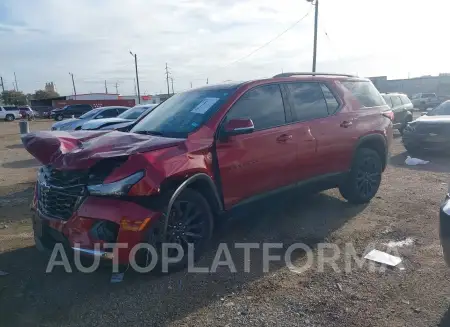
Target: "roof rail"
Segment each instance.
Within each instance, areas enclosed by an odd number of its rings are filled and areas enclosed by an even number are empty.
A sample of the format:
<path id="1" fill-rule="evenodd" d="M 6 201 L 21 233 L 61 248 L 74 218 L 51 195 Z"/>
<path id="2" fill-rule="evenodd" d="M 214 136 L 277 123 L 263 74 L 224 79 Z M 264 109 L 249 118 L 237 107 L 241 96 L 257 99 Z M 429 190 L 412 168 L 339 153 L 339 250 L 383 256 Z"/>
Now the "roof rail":
<path id="1" fill-rule="evenodd" d="M 273 76 L 273 78 L 286 77 L 298 76 L 311 75 L 331 76 L 337 76 L 354 77 L 358 77 L 358 76 L 346 74 L 331 73 L 327 73 L 309 72 L 291 72 L 287 73 L 283 73 Z"/>

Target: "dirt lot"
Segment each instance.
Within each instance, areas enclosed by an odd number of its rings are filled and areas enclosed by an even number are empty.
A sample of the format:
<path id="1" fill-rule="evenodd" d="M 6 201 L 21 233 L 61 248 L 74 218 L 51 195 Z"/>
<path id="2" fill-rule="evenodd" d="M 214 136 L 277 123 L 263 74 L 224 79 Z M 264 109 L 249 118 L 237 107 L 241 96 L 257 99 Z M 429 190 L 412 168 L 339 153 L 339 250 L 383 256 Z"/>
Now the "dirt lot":
<path id="1" fill-rule="evenodd" d="M 405 152 L 398 137 L 395 141 L 391 161 L 384 175 L 382 186 L 376 198 L 367 206 L 350 206 L 333 190 L 310 196 L 298 194 L 285 195 L 261 206 L 249 213 L 246 219 L 233 222 L 216 235 L 217 243 L 226 242 L 231 245 L 235 242 L 283 242 L 286 246 L 300 241 L 313 247 L 324 241 L 337 243 L 342 250 L 345 243 L 351 242 L 360 256 L 371 242 L 377 249 L 384 250 L 382 243 L 413 238 L 414 244 L 398 248 L 406 270 L 388 269 L 384 272 L 370 272 L 367 265 L 361 268 L 354 268 L 351 273 L 337 272 L 326 266 L 325 272 L 317 272 L 316 266 L 302 274 L 293 273 L 283 264 L 271 264 L 269 273 L 261 273 L 261 250 L 252 251 L 251 273 L 244 273 L 242 267 L 242 250 L 231 250 L 239 273 L 232 273 L 226 268 L 210 274 L 190 274 L 183 272 L 161 277 L 126 272 L 124 283 L 110 284 L 110 272 L 105 268 L 93 274 L 66 273 L 59 269 L 50 274 L 45 274 L 46 258 L 34 249 L 28 208 L 37 164 L 21 146 L 17 123 L 0 123 L 1 159 L 0 174 L 0 269 L 10 274 L 0 277 L 0 316 L 1 326 L 277 326 L 450 326 L 450 268 L 446 267 L 442 259 L 438 236 L 438 207 L 446 191 L 450 168 L 447 159 L 432 158 L 429 165 L 413 168 L 404 165 Z M 50 122 L 32 122 L 31 130 L 48 129 Z M 198 266 L 209 266 L 215 251 L 211 250 Z M 305 257 L 298 255 L 295 263 L 302 262 Z M 339 260 L 337 265 L 343 270 L 343 263 Z"/>

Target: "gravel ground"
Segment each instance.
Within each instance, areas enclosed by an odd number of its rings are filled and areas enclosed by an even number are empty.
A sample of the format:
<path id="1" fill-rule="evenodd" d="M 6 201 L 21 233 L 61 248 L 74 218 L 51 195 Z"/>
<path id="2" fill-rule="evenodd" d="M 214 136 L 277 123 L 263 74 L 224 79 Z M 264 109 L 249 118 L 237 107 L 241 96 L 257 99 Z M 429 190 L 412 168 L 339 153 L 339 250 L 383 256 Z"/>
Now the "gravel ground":
<path id="1" fill-rule="evenodd" d="M 238 273 L 232 273 L 225 267 L 220 267 L 215 273 L 193 274 L 184 271 L 161 277 L 127 272 L 122 283 L 110 284 L 110 271 L 105 268 L 92 274 L 66 273 L 61 269 L 45 275 L 46 258 L 34 249 L 28 208 L 37 164 L 22 148 L 17 133 L 17 123 L 0 123 L 0 159 L 0 270 L 7 271 L 9 276 L 0 276 L 0 315 L 3 326 L 304 326 L 450 326 L 450 270 L 443 262 L 438 235 L 438 208 L 446 191 L 450 167 L 446 158 L 430 158 L 430 165 L 409 168 L 403 164 L 406 154 L 399 137 L 395 139 L 390 162 L 377 197 L 366 206 L 350 206 L 333 190 L 310 196 L 294 192 L 254 208 L 244 219 L 233 221 L 216 234 L 215 244 L 198 266 L 210 267 L 219 242 L 228 243 Z M 396 248 L 403 260 L 404 271 L 397 268 L 372 272 L 367 262 L 345 273 L 344 257 L 336 261 L 338 272 L 326 264 L 321 273 L 317 257 L 320 242 L 333 242 L 343 251 L 346 243 L 351 243 L 359 257 L 369 248 L 386 249 L 387 242 L 412 238 L 411 245 Z M 282 262 L 271 263 L 269 272 L 262 272 L 262 249 L 252 250 L 250 274 L 243 271 L 243 251 L 233 247 L 234 242 L 282 242 L 284 249 L 270 251 L 282 254 L 290 244 L 302 242 L 314 249 L 313 267 L 302 273 L 291 272 Z M 293 252 L 293 264 L 300 265 L 306 261 L 304 253 Z M 50 122 L 32 122 L 31 129 L 44 129 L 50 127 Z M 324 255 L 331 256 L 334 251 L 326 250 Z"/>

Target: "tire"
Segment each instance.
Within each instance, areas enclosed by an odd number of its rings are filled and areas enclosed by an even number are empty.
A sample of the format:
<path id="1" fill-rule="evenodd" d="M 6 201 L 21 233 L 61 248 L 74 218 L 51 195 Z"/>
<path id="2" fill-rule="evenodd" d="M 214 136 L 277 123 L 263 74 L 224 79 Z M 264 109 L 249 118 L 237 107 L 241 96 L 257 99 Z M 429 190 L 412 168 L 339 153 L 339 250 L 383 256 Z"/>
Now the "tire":
<path id="1" fill-rule="evenodd" d="M 58 121 L 64 120 L 63 119 L 63 115 L 57 115 L 56 117 L 55 115 L 55 120 Z"/>
<path id="2" fill-rule="evenodd" d="M 8 114 L 7 116 L 6 114 L 5 120 L 9 122 L 14 121 L 15 119 L 14 115 Z"/>
<path id="3" fill-rule="evenodd" d="M 150 229 L 148 233 L 148 243 L 154 247 L 158 255 L 156 267 L 151 272 L 157 274 L 174 272 L 184 269 L 188 264 L 188 250 L 187 243 L 194 243 L 194 262 L 198 260 L 206 249 L 212 236 L 213 231 L 214 219 L 210 205 L 204 197 L 198 192 L 191 189 L 185 188 L 174 201 L 171 212 L 169 214 L 168 229 L 165 238 L 162 234 L 164 226 L 164 216 L 156 222 Z M 169 263 L 166 271 L 162 264 L 162 243 L 177 243 L 181 245 L 184 251 L 184 255 L 180 261 L 173 263 Z M 149 252 L 146 250 L 138 254 L 137 260 L 141 264 L 148 265 L 150 262 Z M 169 256 L 171 250 L 169 249 Z M 185 234 L 190 233 L 190 235 Z"/>
<path id="4" fill-rule="evenodd" d="M 377 152 L 369 148 L 359 148 L 356 153 L 355 157 L 353 161 L 351 170 L 343 183 L 339 186 L 339 190 L 342 196 L 349 202 L 355 204 L 359 204 L 368 203 L 376 194 L 381 183 L 382 167 L 382 161 Z"/>

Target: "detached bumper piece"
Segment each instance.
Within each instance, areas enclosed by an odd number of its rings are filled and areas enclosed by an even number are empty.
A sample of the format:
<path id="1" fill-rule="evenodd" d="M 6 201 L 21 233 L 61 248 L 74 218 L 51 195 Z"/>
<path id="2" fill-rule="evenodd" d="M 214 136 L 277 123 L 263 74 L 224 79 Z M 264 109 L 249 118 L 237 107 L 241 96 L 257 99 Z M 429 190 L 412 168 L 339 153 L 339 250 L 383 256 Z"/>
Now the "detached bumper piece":
<path id="1" fill-rule="evenodd" d="M 441 207 L 440 212 L 440 239 L 445 261 L 448 266 L 450 266 L 450 198 L 448 195 Z"/>

